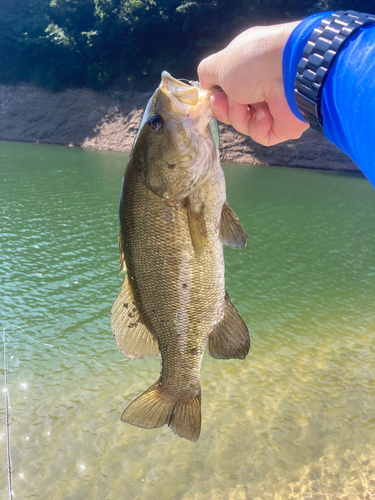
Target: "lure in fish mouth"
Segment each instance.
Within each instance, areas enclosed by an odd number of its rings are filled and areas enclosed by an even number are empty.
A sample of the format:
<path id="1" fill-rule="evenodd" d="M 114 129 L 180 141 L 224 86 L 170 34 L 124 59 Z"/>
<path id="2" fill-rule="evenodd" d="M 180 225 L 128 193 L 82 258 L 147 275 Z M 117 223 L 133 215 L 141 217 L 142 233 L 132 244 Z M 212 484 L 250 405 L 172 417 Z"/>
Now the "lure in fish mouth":
<path id="1" fill-rule="evenodd" d="M 156 356 L 161 353 L 161 372 L 158 380 L 126 408 L 121 417 L 122 421 L 144 428 L 157 428 L 166 424 L 179 436 L 195 441 L 199 438 L 201 427 L 201 391 L 199 375 L 204 351 L 207 346 L 210 355 L 218 359 L 245 359 L 250 347 L 249 331 L 225 291 L 223 245 L 233 248 L 245 248 L 247 236 L 236 215 L 226 202 L 225 181 L 219 158 L 218 150 L 212 137 L 210 125 L 212 114 L 209 96 L 218 89 L 202 90 L 197 84 L 187 85 L 163 71 L 160 84 L 149 101 L 129 158 L 124 176 L 120 199 L 120 272 L 126 271 L 124 282 L 111 311 L 111 327 L 119 348 L 128 359 Z"/>

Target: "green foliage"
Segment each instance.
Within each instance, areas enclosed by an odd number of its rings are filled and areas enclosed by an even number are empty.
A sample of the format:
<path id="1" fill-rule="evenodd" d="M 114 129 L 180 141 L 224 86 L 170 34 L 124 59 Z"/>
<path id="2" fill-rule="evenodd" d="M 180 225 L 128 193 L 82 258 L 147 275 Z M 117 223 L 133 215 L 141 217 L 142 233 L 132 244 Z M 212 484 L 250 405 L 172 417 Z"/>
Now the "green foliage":
<path id="1" fill-rule="evenodd" d="M 1 64 L 0 83 L 30 82 L 58 91 L 70 86 L 88 86 L 98 90 L 113 85 L 137 89 L 154 87 L 164 69 L 179 77 L 196 79 L 196 66 L 203 57 L 224 47 L 232 38 L 245 29 L 255 25 L 276 23 L 299 19 L 314 12 L 344 8 L 355 8 L 355 0 L 349 6 L 347 1 L 339 0 L 131 0 L 0 0 L 0 58 Z"/>

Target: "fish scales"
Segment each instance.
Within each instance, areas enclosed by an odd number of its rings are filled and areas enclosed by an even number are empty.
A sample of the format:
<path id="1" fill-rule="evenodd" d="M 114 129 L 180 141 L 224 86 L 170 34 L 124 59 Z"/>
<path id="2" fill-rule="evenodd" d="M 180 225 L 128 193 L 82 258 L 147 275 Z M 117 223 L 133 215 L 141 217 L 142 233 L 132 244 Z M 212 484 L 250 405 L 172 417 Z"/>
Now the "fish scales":
<path id="1" fill-rule="evenodd" d="M 243 359 L 249 350 L 249 338 L 247 328 L 232 305 L 225 291 L 223 243 L 235 246 L 231 238 L 241 247 L 247 236 L 230 208 L 226 209 L 225 181 L 218 154 L 209 130 L 209 117 L 199 133 L 199 138 L 189 140 L 189 133 L 180 127 L 170 127 L 167 145 L 171 144 L 175 133 L 180 143 L 196 145 L 187 156 L 193 167 L 198 164 L 208 173 L 192 180 L 182 169 L 181 176 L 175 176 L 176 163 L 170 164 L 164 159 L 155 176 L 152 171 L 162 153 L 153 146 L 154 135 L 147 130 L 147 122 L 141 126 L 126 169 L 120 203 L 120 250 L 126 263 L 126 275 L 123 287 L 112 309 L 112 329 L 120 348 L 129 358 L 155 355 L 159 350 L 162 358 L 160 379 L 124 411 L 122 420 L 141 427 L 152 428 L 167 424 L 180 436 L 196 441 L 199 437 L 201 422 L 200 404 L 201 392 L 199 376 L 204 351 L 208 342 L 210 354 L 223 358 L 237 357 Z M 156 110 L 164 123 L 172 114 L 171 123 L 175 115 L 160 105 L 162 97 L 156 92 L 145 113 L 154 118 Z M 222 230 L 228 217 L 235 229 L 227 234 Z M 165 194 L 171 187 L 180 191 L 169 196 Z M 170 80 L 175 86 L 175 80 L 164 76 L 164 87 Z M 203 99 L 205 108 L 210 105 Z"/>
<path id="2" fill-rule="evenodd" d="M 127 214 L 123 237 L 125 257 L 134 292 L 143 320 L 159 341 L 159 347 L 163 355 L 162 376 L 165 389 L 174 394 L 184 393 L 187 397 L 196 396 L 199 385 L 199 371 L 207 337 L 223 314 L 224 296 L 224 267 L 222 245 L 218 239 L 222 205 L 225 200 L 225 187 L 220 164 L 217 172 L 218 182 L 212 184 L 212 177 L 201 189 L 202 196 L 208 200 L 212 199 L 207 216 L 212 227 L 208 229 L 209 239 L 204 253 L 200 260 L 196 259 L 191 241 L 187 219 L 187 212 L 185 207 L 178 208 L 166 205 L 165 201 L 147 189 L 138 177 L 140 175 L 129 170 L 125 180 L 124 213 Z M 186 393 L 188 384 L 195 388 L 192 394 Z M 221 196 L 217 196 L 216 184 L 220 186 Z M 145 214 L 153 213 L 152 218 Z"/>

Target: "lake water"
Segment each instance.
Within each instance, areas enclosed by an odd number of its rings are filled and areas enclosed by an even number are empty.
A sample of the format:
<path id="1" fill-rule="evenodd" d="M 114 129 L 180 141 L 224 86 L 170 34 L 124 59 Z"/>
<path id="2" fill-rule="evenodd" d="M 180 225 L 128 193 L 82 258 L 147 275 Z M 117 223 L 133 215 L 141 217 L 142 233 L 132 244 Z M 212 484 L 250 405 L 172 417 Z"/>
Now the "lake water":
<path id="1" fill-rule="evenodd" d="M 168 427 L 149 431 L 121 423 L 120 416 L 126 405 L 158 379 L 161 358 L 127 361 L 116 348 L 110 329 L 110 310 L 123 279 L 118 275 L 117 220 L 120 185 L 127 158 L 124 154 L 0 141 L 1 237 L 0 241 L 1 327 L 6 329 L 9 368 L 8 384 L 11 406 L 11 446 L 14 499 L 173 500 L 371 499 L 375 490 L 375 191 L 362 175 L 241 165 L 225 165 L 228 199 L 250 237 L 245 251 L 225 249 L 227 289 L 250 330 L 252 346 L 246 361 L 220 361 L 205 355 L 202 368 L 202 435 L 196 444 L 175 436 Z M 1 405 L 1 496 L 6 499 L 5 412 Z"/>

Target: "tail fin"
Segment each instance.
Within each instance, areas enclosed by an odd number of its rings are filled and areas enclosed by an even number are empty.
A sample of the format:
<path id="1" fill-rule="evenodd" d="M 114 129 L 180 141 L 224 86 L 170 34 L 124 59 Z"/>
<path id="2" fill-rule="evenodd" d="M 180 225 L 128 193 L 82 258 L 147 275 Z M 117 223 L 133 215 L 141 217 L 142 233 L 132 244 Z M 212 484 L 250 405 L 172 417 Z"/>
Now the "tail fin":
<path id="1" fill-rule="evenodd" d="M 166 424 L 179 436 L 195 442 L 199 438 L 201 426 L 201 394 L 189 399 L 185 398 L 174 398 L 163 391 L 159 380 L 128 406 L 123 413 L 121 417 L 121 421 L 143 428 L 157 428 Z"/>

